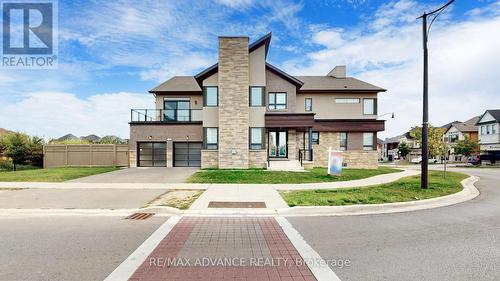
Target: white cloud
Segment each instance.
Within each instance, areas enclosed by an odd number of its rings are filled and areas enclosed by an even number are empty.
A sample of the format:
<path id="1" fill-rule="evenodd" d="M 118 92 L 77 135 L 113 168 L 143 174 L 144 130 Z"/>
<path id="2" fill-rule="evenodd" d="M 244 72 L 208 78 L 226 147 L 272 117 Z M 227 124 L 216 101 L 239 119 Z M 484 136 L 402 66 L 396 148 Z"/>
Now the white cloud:
<path id="1" fill-rule="evenodd" d="M 58 137 L 70 133 L 80 136 L 91 134 L 96 134 L 102 136 L 112 134 L 125 138 L 129 137 L 130 108 L 154 108 L 154 102 L 151 95 L 122 92 L 96 95 L 83 99 L 71 93 L 59 92 L 36 92 L 28 94 L 18 102 L 11 103 L 3 106 L 0 126 L 10 130 L 21 131 L 46 138 Z"/>
<path id="2" fill-rule="evenodd" d="M 212 58 L 207 56 L 203 54 L 190 54 L 189 56 L 183 57 L 174 58 L 166 63 L 159 65 L 147 70 L 141 72 L 141 78 L 144 80 L 152 80 L 156 81 L 160 83 L 165 81 L 172 76 L 193 75 L 193 70 L 202 69 L 207 67 L 213 64 L 216 60 L 216 58 Z"/>
<path id="3" fill-rule="evenodd" d="M 231 8 L 240 8 L 238 9 L 249 7 L 253 2 L 253 0 L 215 0 L 215 2 L 227 6 Z"/>
<path id="4" fill-rule="evenodd" d="M 318 50 L 307 53 L 303 60 L 291 60 L 283 63 L 284 68 L 294 74 L 325 75 L 334 65 L 347 64 L 349 74 L 389 90 L 379 95 L 379 113 L 396 111 L 396 118 L 386 121 L 386 132 L 379 135 L 386 137 L 406 132 L 412 126 L 421 124 L 422 68 L 421 22 L 415 19 L 415 8 L 420 7 L 415 1 L 401 0 L 381 8 L 373 18 L 376 24 L 358 27 L 352 30 L 342 30 L 327 26 L 321 30 L 315 29 L 311 40 L 322 47 Z M 478 17 L 473 16 L 461 21 L 453 20 L 449 15 L 438 19 L 433 26 L 429 38 L 430 104 L 430 122 L 435 125 L 442 125 L 455 120 L 465 121 L 473 116 L 481 114 L 485 109 L 500 108 L 498 69 L 500 62 L 500 38 L 497 33 L 500 28 L 500 16 L 491 14 Z"/>

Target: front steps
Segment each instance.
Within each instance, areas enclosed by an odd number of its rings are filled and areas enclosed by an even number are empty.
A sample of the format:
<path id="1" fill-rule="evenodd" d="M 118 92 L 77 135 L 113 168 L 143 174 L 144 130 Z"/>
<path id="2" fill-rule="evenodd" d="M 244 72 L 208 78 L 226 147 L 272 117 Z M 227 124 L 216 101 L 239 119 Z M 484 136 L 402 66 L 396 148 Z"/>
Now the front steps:
<path id="1" fill-rule="evenodd" d="M 267 168 L 268 170 L 277 171 L 288 171 L 299 172 L 303 172 L 305 171 L 298 160 L 270 160 Z"/>

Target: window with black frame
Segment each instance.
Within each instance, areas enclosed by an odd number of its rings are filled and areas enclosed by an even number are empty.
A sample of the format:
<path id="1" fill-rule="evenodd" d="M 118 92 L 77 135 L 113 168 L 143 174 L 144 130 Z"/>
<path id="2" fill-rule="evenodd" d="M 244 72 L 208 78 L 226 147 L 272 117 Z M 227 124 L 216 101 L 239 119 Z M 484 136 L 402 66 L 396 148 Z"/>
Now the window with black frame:
<path id="1" fill-rule="evenodd" d="M 254 86 L 250 87 L 250 106 L 255 107 L 260 107 L 264 106 L 265 100 L 265 94 L 264 87 L 258 86 Z"/>
<path id="2" fill-rule="evenodd" d="M 319 144 L 319 132 L 317 131 L 313 131 L 311 136 L 312 138 L 312 143 L 315 144 Z"/>
<path id="3" fill-rule="evenodd" d="M 217 150 L 218 148 L 218 128 L 214 127 L 205 127 L 204 130 L 204 139 L 205 149 L 210 150 Z"/>
<path id="4" fill-rule="evenodd" d="M 308 112 L 312 111 L 312 98 L 305 98 L 305 111 Z"/>
<path id="5" fill-rule="evenodd" d="M 363 133 L 363 150 L 374 150 L 375 146 L 374 145 L 374 133 L 372 132 L 365 132 L 367 133 Z"/>
<path id="6" fill-rule="evenodd" d="M 342 151 L 346 151 L 347 149 L 347 132 L 341 132 L 340 135 L 340 150 Z"/>
<path id="7" fill-rule="evenodd" d="M 287 93 L 269 93 L 269 95 L 268 100 L 269 100 L 268 104 L 269 104 L 268 108 L 271 110 L 283 110 L 287 109 Z"/>
<path id="8" fill-rule="evenodd" d="M 218 105 L 218 87 L 216 86 L 205 86 L 204 89 L 204 106 L 211 107 L 217 107 Z"/>
<path id="9" fill-rule="evenodd" d="M 259 150 L 264 148 L 264 128 L 250 128 L 250 149 L 253 150 Z"/>
<path id="10" fill-rule="evenodd" d="M 163 117 L 164 121 L 181 122 L 185 122 L 190 121 L 190 100 L 164 100 L 164 110 Z"/>

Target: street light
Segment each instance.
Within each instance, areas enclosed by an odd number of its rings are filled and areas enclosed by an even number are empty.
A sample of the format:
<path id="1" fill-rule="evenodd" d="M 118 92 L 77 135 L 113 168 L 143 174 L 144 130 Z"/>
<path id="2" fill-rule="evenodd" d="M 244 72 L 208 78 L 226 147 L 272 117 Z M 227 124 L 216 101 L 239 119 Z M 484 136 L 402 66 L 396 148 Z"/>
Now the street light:
<path id="1" fill-rule="evenodd" d="M 442 11 L 454 2 L 456 0 L 452 0 L 447 3 L 441 7 L 429 13 L 424 12 L 422 16 L 418 17 L 418 19 L 422 18 L 423 36 L 423 104 L 423 112 L 422 135 L 422 147 L 421 178 L 421 189 L 428 189 L 428 47 L 427 49 L 428 34 L 429 30 L 436 18 L 440 15 Z M 429 27 L 427 27 L 427 17 L 431 15 L 435 15 L 431 21 Z"/>
<path id="2" fill-rule="evenodd" d="M 390 113 L 385 113 L 381 115 L 378 115 L 377 118 L 383 117 L 383 116 L 391 114 L 391 118 L 394 119 L 395 117 L 394 112 L 388 112 Z"/>

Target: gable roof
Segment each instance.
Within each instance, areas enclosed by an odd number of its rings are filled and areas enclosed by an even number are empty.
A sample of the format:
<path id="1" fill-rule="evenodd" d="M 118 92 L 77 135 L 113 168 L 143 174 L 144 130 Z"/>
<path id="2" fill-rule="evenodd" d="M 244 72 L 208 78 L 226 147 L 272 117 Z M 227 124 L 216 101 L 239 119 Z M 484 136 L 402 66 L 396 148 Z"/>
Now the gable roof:
<path id="1" fill-rule="evenodd" d="M 476 124 L 479 120 L 480 116 L 476 116 L 472 118 L 462 123 L 463 122 L 454 123 L 445 131 L 447 132 L 452 127 L 454 127 L 461 132 L 465 133 L 466 132 L 477 132 L 477 128 Z"/>
<path id="2" fill-rule="evenodd" d="M 479 118 L 476 124 L 476 125 L 480 123 L 478 122 L 487 114 L 485 113 L 489 113 L 495 120 L 500 122 L 500 109 L 496 109 L 494 110 L 486 110 Z"/>
<path id="3" fill-rule="evenodd" d="M 269 32 L 269 33 L 250 44 L 249 45 L 249 53 L 250 53 L 259 48 L 263 45 L 265 45 L 265 56 L 267 59 L 267 56 L 271 39 L 272 35 L 272 32 Z"/>
<path id="4" fill-rule="evenodd" d="M 330 76 L 295 76 L 301 81 L 305 84 L 301 87 L 300 91 L 356 91 L 383 92 L 387 90 L 376 86 L 360 80 L 351 77 L 341 78 L 337 78 Z"/>
<path id="5" fill-rule="evenodd" d="M 293 84 L 298 87 L 302 87 L 304 83 L 302 81 L 291 75 L 290 75 L 276 67 L 266 62 L 266 70 L 268 70 L 273 73 L 279 76 Z"/>
<path id="6" fill-rule="evenodd" d="M 193 76 L 174 76 L 165 82 L 161 84 L 149 91 L 150 93 L 165 92 L 201 92 L 201 88 Z"/>

